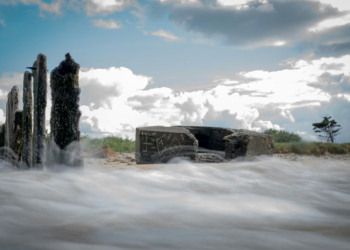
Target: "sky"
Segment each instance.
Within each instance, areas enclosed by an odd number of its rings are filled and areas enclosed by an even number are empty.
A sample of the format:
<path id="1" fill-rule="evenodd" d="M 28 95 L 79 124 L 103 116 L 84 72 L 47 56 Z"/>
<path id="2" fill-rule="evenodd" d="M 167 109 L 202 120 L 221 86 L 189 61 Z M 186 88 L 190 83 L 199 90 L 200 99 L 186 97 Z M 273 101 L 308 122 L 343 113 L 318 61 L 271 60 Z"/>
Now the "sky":
<path id="1" fill-rule="evenodd" d="M 0 124 L 5 122 L 7 94 L 14 85 L 19 87 L 22 99 L 23 75 L 27 67 L 32 65 L 39 53 L 46 54 L 49 73 L 64 59 L 64 55 L 69 52 L 75 61 L 80 64 L 79 83 L 81 88 L 80 107 L 82 114 L 80 121 L 80 132 L 94 137 L 115 136 L 134 139 L 136 127 L 160 125 L 167 126 L 178 125 L 211 126 L 253 130 L 260 132 L 270 129 L 284 130 L 298 134 L 305 140 L 317 141 L 319 136 L 312 131 L 312 123 L 321 122 L 324 116 L 332 116 L 343 128 L 340 135 L 336 137 L 336 142 L 350 142 L 350 0 L 115 0 L 0 0 Z M 46 116 L 48 129 L 51 105 L 51 93 L 49 88 Z"/>

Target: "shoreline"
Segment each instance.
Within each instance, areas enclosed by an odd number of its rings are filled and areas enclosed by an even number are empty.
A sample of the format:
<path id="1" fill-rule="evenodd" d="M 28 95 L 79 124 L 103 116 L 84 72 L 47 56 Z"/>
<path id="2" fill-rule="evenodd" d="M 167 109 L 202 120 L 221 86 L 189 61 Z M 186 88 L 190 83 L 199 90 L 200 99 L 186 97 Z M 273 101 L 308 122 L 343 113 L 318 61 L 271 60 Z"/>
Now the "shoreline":
<path id="1" fill-rule="evenodd" d="M 101 165 L 108 168 L 122 169 L 131 168 L 150 169 L 154 169 L 168 164 L 163 163 L 159 164 L 137 164 L 135 158 L 134 153 L 114 153 L 113 156 L 103 157 L 95 158 L 97 157 L 84 157 L 87 164 L 87 168 L 95 165 Z M 291 153 L 289 154 L 273 154 L 272 158 L 290 161 L 301 161 L 316 160 L 329 161 L 350 162 L 350 155 L 348 154 L 335 155 L 327 153 L 321 156 L 309 155 L 302 155 Z M 207 164 L 216 165 L 218 164 L 223 165 L 230 164 L 230 162 L 216 163 L 211 162 L 203 163 L 193 162 L 193 164 Z M 177 163 L 170 163 L 167 165 L 172 165 Z"/>

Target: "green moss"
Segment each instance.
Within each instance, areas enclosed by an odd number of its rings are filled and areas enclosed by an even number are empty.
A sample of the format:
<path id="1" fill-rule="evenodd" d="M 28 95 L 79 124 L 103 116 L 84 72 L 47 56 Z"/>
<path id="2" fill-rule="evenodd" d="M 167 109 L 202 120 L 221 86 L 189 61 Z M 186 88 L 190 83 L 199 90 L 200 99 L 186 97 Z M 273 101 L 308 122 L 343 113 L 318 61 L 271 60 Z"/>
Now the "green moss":
<path id="1" fill-rule="evenodd" d="M 53 137 L 57 145 L 62 149 L 63 149 L 72 142 L 80 140 L 80 132 L 78 126 L 81 113 L 79 110 L 79 99 L 80 91 L 78 79 L 79 79 L 78 75 L 80 66 L 72 58 L 68 52 L 64 61 L 61 62 L 59 66 L 52 71 L 51 76 L 51 85 L 53 105 L 51 111 L 51 137 Z"/>

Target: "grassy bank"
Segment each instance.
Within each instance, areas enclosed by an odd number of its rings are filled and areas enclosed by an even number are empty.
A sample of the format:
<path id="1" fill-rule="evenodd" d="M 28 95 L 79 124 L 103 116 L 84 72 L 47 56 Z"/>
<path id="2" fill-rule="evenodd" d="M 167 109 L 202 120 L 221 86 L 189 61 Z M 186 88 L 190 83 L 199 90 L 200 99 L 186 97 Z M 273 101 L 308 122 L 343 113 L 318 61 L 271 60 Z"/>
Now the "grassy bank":
<path id="1" fill-rule="evenodd" d="M 94 138 L 92 138 L 88 137 L 90 136 L 82 136 L 81 141 L 81 145 L 83 150 L 86 151 L 90 151 L 94 150 L 99 151 L 108 148 L 108 150 L 112 151 L 113 152 L 135 152 L 135 141 L 133 141 L 129 139 L 125 139 L 117 137 Z"/>
<path id="2" fill-rule="evenodd" d="M 350 143 L 337 144 L 317 142 L 293 142 L 289 143 L 274 143 L 274 153 L 282 153 L 284 154 L 291 153 L 309 155 L 314 155 L 318 156 L 323 155 L 327 152 L 333 154 L 346 154 L 350 153 Z M 130 153 L 135 152 L 135 141 L 128 139 L 124 139 L 117 137 L 93 138 L 86 136 L 82 136 L 81 141 L 82 149 L 86 151 L 105 151 L 107 150 L 113 152 L 128 152 Z"/>
<path id="3" fill-rule="evenodd" d="M 318 156 L 323 155 L 327 152 L 331 154 L 346 154 L 350 153 L 350 143 L 337 144 L 317 142 L 297 142 L 293 143 L 275 143 L 274 148 L 274 153 L 291 153 L 309 155 L 314 155 Z"/>

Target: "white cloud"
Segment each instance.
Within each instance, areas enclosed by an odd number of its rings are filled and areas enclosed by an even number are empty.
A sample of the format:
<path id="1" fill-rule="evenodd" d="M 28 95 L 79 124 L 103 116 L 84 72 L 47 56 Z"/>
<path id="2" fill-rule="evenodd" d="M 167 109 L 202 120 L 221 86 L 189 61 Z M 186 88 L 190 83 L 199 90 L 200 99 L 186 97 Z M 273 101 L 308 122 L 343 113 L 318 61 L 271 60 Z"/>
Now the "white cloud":
<path id="1" fill-rule="evenodd" d="M 277 41 L 275 42 L 271 45 L 276 46 L 279 47 L 277 46 L 282 46 L 286 45 L 286 41 Z"/>
<path id="2" fill-rule="evenodd" d="M 318 1 L 322 3 L 328 4 L 332 6 L 337 8 L 342 11 L 350 10 L 350 6 L 348 1 L 344 0 L 315 0 L 313 1 Z"/>
<path id="3" fill-rule="evenodd" d="M 249 1 L 247 0 L 217 0 L 219 4 L 220 3 L 222 5 L 227 6 L 242 5 L 246 4 Z"/>
<path id="4" fill-rule="evenodd" d="M 226 79 L 216 82 L 216 86 L 207 90 L 176 92 L 169 88 L 156 88 L 146 89 L 153 80 L 149 77 L 135 74 L 130 70 L 125 68 L 91 69 L 80 73 L 80 84 L 82 89 L 81 100 L 81 109 L 83 113 L 82 123 L 93 132 L 103 135 L 111 134 L 121 136 L 134 138 L 135 128 L 141 126 L 162 125 L 166 126 L 177 125 L 191 125 L 216 126 L 251 129 L 257 131 L 263 131 L 270 128 L 279 130 L 284 129 L 287 124 L 290 131 L 307 131 L 305 127 L 300 127 L 300 113 L 296 118 L 295 111 L 322 109 L 323 104 L 347 98 L 347 94 L 327 92 L 323 85 L 317 86 L 311 84 L 318 81 L 320 76 L 326 72 L 336 75 L 343 74 L 345 78 L 349 76 L 349 72 L 345 71 L 350 67 L 350 56 L 344 56 L 340 58 L 324 58 L 308 62 L 296 62 L 297 67 L 278 71 L 259 71 L 243 72 L 239 74 L 238 80 L 232 80 Z M 312 138 L 312 131 L 305 134 L 299 133 L 305 138 Z M 266 111 L 272 112 L 274 116 L 264 115 Z M 311 120 L 305 124 L 308 126 L 315 121 Z M 309 115 L 305 113 L 305 120 Z"/>
<path id="5" fill-rule="evenodd" d="M 350 94 L 337 94 L 338 99 L 339 98 L 343 98 L 348 101 L 350 102 Z"/>
<path id="6" fill-rule="evenodd" d="M 107 15 L 118 11 L 122 11 L 126 8 L 132 6 L 136 6 L 137 8 L 138 4 L 137 1 L 133 0 L 82 0 L 85 4 L 85 10 L 89 16 L 96 14 L 105 15 Z"/>
<path id="7" fill-rule="evenodd" d="M 163 38 L 166 41 L 176 41 L 183 40 L 183 38 L 178 37 L 170 32 L 169 31 L 161 30 L 156 30 L 158 31 L 151 32 L 151 35 Z"/>
<path id="8" fill-rule="evenodd" d="M 318 32 L 323 31 L 327 29 L 339 26 L 345 25 L 350 23 L 350 15 L 346 15 L 346 16 L 336 18 L 328 19 L 318 23 L 314 26 L 309 28 L 308 30 L 312 32 Z"/>
<path id="9" fill-rule="evenodd" d="M 97 19 L 99 20 L 91 20 L 91 21 L 95 27 L 98 27 L 108 29 L 120 29 L 122 27 L 121 23 L 112 19 L 106 20 L 106 21 L 102 19 Z"/>
<path id="10" fill-rule="evenodd" d="M 308 62 L 304 61 L 295 62 L 294 67 L 277 71 L 260 71 L 242 72 L 237 75 L 237 79 L 225 79 L 214 82 L 214 87 L 205 90 L 177 92 L 169 88 L 149 88 L 153 78 L 147 76 L 134 74 L 130 69 L 113 67 L 106 69 L 82 68 L 79 75 L 81 91 L 81 109 L 82 113 L 81 124 L 82 133 L 89 133 L 93 135 L 113 135 L 134 138 L 136 127 L 158 125 L 170 126 L 175 125 L 196 125 L 251 129 L 257 131 L 263 131 L 269 128 L 304 132 L 299 134 L 305 138 L 312 138 L 311 124 L 321 118 L 327 113 L 336 119 L 344 127 L 341 140 L 350 140 L 350 134 L 346 128 L 347 120 L 347 104 L 350 109 L 350 76 L 348 70 L 350 66 L 350 55 L 338 58 L 322 58 Z M 6 96 L 12 86 L 17 84 L 22 92 L 23 74 L 5 74 L 0 79 L 0 108 L 4 111 Z M 48 121 L 51 104 L 49 96 L 46 115 Z"/>
<path id="11" fill-rule="evenodd" d="M 0 19 L 0 24 L 5 27 L 6 25 L 5 26 L 5 21 L 2 19 Z"/>
<path id="12" fill-rule="evenodd" d="M 309 28 L 309 31 L 316 32 L 322 31 L 326 29 L 332 28 L 337 26 L 341 26 L 350 23 L 350 15 L 345 15 L 345 16 L 334 18 L 328 19 L 320 22 L 316 25 L 312 27 Z M 320 0 L 320 2 L 331 5 L 332 6 L 337 8 L 341 11 L 350 11 L 350 5 L 348 1 L 340 0 Z"/>
<path id="13" fill-rule="evenodd" d="M 259 121 L 255 121 L 254 124 L 253 130 L 257 131 L 258 132 L 264 132 L 265 130 L 272 129 L 278 130 L 282 130 L 284 129 L 279 126 L 280 125 L 274 124 L 270 121 L 258 120 Z"/>
<path id="14" fill-rule="evenodd" d="M 1 108 L 0 111 L 0 124 L 4 124 L 6 120 L 6 118 L 3 110 Z"/>

